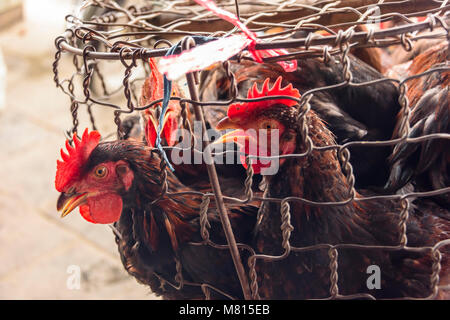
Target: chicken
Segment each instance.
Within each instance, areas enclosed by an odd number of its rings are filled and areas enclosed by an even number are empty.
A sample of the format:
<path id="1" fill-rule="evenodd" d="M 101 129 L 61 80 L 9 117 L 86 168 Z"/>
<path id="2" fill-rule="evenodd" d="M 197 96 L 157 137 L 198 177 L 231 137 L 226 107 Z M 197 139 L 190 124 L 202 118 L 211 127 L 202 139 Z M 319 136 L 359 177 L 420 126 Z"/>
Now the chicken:
<path id="1" fill-rule="evenodd" d="M 191 137 L 185 132 L 188 128 L 185 123 L 182 116 L 182 109 L 178 100 L 170 100 L 168 106 L 167 112 L 164 118 L 161 135 L 163 139 L 162 145 L 173 146 L 179 141 L 186 139 L 184 144 L 179 146 L 190 149 L 187 151 L 181 151 L 175 150 L 176 152 L 167 151 L 168 158 L 174 169 L 174 173 L 180 181 L 188 186 L 196 184 L 200 181 L 209 184 L 207 169 L 203 160 L 199 163 L 194 163 L 194 153 L 191 147 Z M 216 167 L 223 191 L 228 196 L 243 198 L 244 181 L 246 176 L 245 171 L 237 162 L 235 164 L 225 163 L 226 154 L 223 158 L 216 162 Z M 164 80 L 163 76 L 160 72 L 154 59 L 150 58 L 149 62 L 151 70 L 151 74 L 145 81 L 141 91 L 140 105 L 145 106 L 159 99 L 163 99 L 164 93 L 164 89 L 163 84 Z M 154 147 L 156 139 L 162 103 L 156 105 L 141 112 L 145 128 L 145 136 L 147 143 L 150 147 Z M 226 115 L 226 108 L 222 106 L 210 106 L 203 109 L 207 129 L 213 129 L 219 120 Z M 194 112 L 190 108 L 186 108 L 186 119 L 190 126 L 194 129 Z M 178 86 L 176 82 L 172 82 L 173 96 L 184 98 L 182 91 Z M 182 158 L 185 152 L 190 153 L 189 157 L 190 161 L 179 163 L 174 161 L 173 155 Z M 200 132 L 194 130 L 193 134 L 199 144 L 201 145 L 203 138 Z M 255 181 L 255 192 L 259 192 L 256 187 L 259 182 L 258 177 Z M 179 135 L 177 129 L 185 129 Z M 177 136 L 182 138 L 177 140 Z M 216 136 L 219 134 L 214 132 Z M 211 138 L 210 134 L 207 138 Z"/>
<path id="2" fill-rule="evenodd" d="M 387 191 L 398 190 L 413 180 L 416 187 L 422 191 L 429 191 L 444 188 L 450 185 L 449 173 L 450 157 L 450 141 L 447 137 L 442 139 L 431 139 L 418 143 L 407 143 L 403 142 L 397 145 L 390 157 L 391 171 L 386 187 Z M 450 70 L 445 70 L 432 72 L 427 75 L 415 78 L 406 82 L 407 88 L 406 96 L 409 102 L 410 117 L 409 121 L 410 125 L 409 138 L 415 138 L 431 134 L 450 134 L 450 103 L 450 93 L 449 89 L 450 79 Z M 418 75 L 430 69 L 442 67 L 449 68 L 449 43 L 445 41 L 430 48 L 412 60 L 407 71 L 406 77 Z M 443 205 L 450 206 L 449 192 L 434 198 Z M 392 138 L 402 137 L 401 127 L 402 117 L 399 113 L 398 122 Z"/>
<path id="3" fill-rule="evenodd" d="M 67 141 L 66 146 L 68 154 L 61 150 L 62 161 L 58 161 L 55 182 L 56 189 L 61 192 L 56 207 L 65 216 L 79 206 L 82 217 L 91 223 L 109 224 L 114 223 L 117 234 L 117 241 L 122 261 L 127 271 L 141 282 L 149 285 L 153 292 L 167 299 L 198 299 L 204 296 L 198 284 L 208 284 L 234 297 L 242 297 L 242 290 L 229 251 L 214 248 L 207 245 L 197 246 L 189 243 L 202 241 L 200 234 L 199 209 L 203 198 L 196 194 L 182 195 L 169 195 L 175 192 L 205 191 L 184 186 L 170 171 L 166 169 L 168 193 L 163 193 L 161 161 L 157 153 L 139 141 L 127 140 L 100 142 L 100 134 L 95 131 L 89 133 L 86 129 L 80 141 L 75 134 L 73 138 L 74 148 Z M 228 213 L 237 242 L 248 243 L 255 224 L 258 207 L 250 204 L 228 206 Z M 210 228 L 210 239 L 219 244 L 227 244 L 215 206 L 211 204 L 208 213 Z M 176 259 L 181 263 L 184 286 L 178 291 L 167 283 L 177 284 L 177 276 Z M 212 298 L 227 298 L 212 289 Z"/>
<path id="4" fill-rule="evenodd" d="M 387 140 L 391 138 L 396 121 L 395 117 L 400 110 L 397 87 L 389 82 L 381 82 L 367 86 L 341 86 L 333 89 L 315 92 L 310 102 L 311 107 L 329 127 L 339 144 L 355 141 L 370 141 Z M 277 63 L 266 63 L 260 64 L 246 60 L 239 62 L 231 62 L 231 70 L 234 74 L 240 97 L 244 97 L 254 82 L 261 84 L 268 77 L 273 83 L 280 75 L 302 93 L 322 87 L 335 85 L 344 81 L 342 62 L 335 61 L 325 64 L 319 59 L 303 59 L 297 61 L 298 70 L 287 74 Z M 389 168 L 387 159 L 391 152 L 391 147 L 379 147 L 351 146 L 351 160 L 353 166 L 357 187 L 381 187 L 386 183 L 389 173 Z M 230 81 L 225 72 L 220 66 L 204 72 L 201 77 L 200 92 L 202 101 L 227 100 L 231 98 L 229 93 Z M 350 55 L 350 70 L 353 75 L 353 82 L 358 83 L 382 79 L 382 75 L 358 59 Z"/>
<path id="5" fill-rule="evenodd" d="M 313 150 L 304 157 L 289 157 L 279 159 L 279 169 L 265 174 L 266 184 L 265 197 L 280 199 L 288 197 L 297 197 L 316 202 L 345 202 L 331 206 L 313 205 L 306 202 L 290 200 L 290 224 L 281 218 L 280 202 L 264 201 L 260 207 L 253 246 L 261 254 L 279 256 L 285 252 L 283 248 L 284 241 L 280 227 L 283 223 L 285 231 L 291 231 L 290 246 L 304 247 L 322 244 L 356 244 L 361 245 L 398 246 L 401 234 L 399 227 L 401 208 L 401 202 L 379 199 L 362 201 L 361 197 L 376 195 L 362 188 L 355 192 L 355 199 L 345 203 L 352 191 L 348 177 L 344 174 L 335 149 Z M 299 99 L 300 92 L 280 76 L 271 87 L 269 77 L 264 82 L 260 90 L 256 82 L 248 92 L 247 98 L 267 98 L 260 102 L 237 103 L 230 105 L 227 112 L 228 116 L 218 123 L 218 130 L 236 129 L 222 136 L 216 143 L 234 141 L 240 144 L 242 152 L 252 155 L 278 155 L 300 154 L 306 151 L 302 135 L 302 119 L 298 119 L 297 101 L 286 99 L 266 99 L 271 96 L 281 95 Z M 370 293 L 377 298 L 416 297 L 425 297 L 431 294 L 432 259 L 430 252 L 412 252 L 402 249 L 392 250 L 356 248 L 340 248 L 338 252 L 338 282 L 340 294 Z M 260 297 L 266 299 L 288 299 L 325 298 L 330 296 L 330 286 L 329 249 L 325 246 L 307 251 L 290 251 L 286 257 L 272 261 L 257 260 L 256 267 Z M 408 210 L 409 217 L 406 227 L 409 247 L 433 246 L 439 241 L 450 238 L 449 210 L 425 199 L 416 199 Z M 328 128 L 317 112 L 311 110 L 305 114 L 309 137 L 315 147 L 321 148 L 335 144 L 333 133 Z M 367 286 L 367 268 L 372 265 L 380 266 L 381 274 L 381 290 L 370 290 Z M 449 250 L 448 246 L 442 248 L 442 258 L 441 285 L 449 285 Z M 276 164 L 277 158 L 267 163 L 252 161 L 253 172 L 264 174 L 264 170 Z M 279 136 L 279 153 L 274 152 L 268 141 Z M 439 298 L 446 298 L 441 291 Z"/>
<path id="6" fill-rule="evenodd" d="M 149 58 L 149 63 L 151 71 L 150 76 L 146 79 L 142 87 L 141 92 L 140 105 L 144 106 L 158 99 L 163 99 L 164 93 L 163 76 L 159 71 L 153 58 Z M 161 138 L 164 139 L 168 146 L 173 146 L 176 142 L 176 136 L 171 134 L 181 126 L 179 122 L 181 115 L 181 107 L 178 101 L 174 100 L 170 100 L 161 127 Z M 162 103 L 158 103 L 152 107 L 144 110 L 141 114 L 143 118 L 145 126 L 144 130 L 147 143 L 150 147 L 154 147 L 156 145 L 157 133 Z M 180 91 L 176 85 L 173 85 L 173 89 L 171 95 L 180 96 Z"/>

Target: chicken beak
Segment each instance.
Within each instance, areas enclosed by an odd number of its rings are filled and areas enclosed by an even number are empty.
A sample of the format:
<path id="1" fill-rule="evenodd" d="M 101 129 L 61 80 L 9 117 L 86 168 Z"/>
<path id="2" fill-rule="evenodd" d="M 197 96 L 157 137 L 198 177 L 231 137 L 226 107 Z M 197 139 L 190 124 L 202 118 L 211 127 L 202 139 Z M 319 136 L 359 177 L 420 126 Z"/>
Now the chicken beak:
<path id="1" fill-rule="evenodd" d="M 220 130 L 231 129 L 236 129 L 222 135 L 221 137 L 213 142 L 213 144 L 218 144 L 229 143 L 233 142 L 237 144 L 242 147 L 251 142 L 256 144 L 256 139 L 243 129 L 235 122 L 234 122 L 228 117 L 224 117 L 226 118 L 221 119 L 216 126 L 216 129 Z"/>
<path id="2" fill-rule="evenodd" d="M 245 142 L 249 142 L 250 141 L 252 137 L 248 136 L 250 135 L 245 134 L 244 130 L 240 129 L 238 129 L 229 132 L 223 135 L 218 139 L 213 142 L 212 144 L 218 144 L 229 143 L 233 142 L 241 146 L 245 146 Z"/>
<path id="3" fill-rule="evenodd" d="M 157 121 L 153 113 L 149 113 L 148 115 L 148 119 L 149 121 L 152 125 L 155 130 L 155 132 L 158 126 Z"/>
<path id="4" fill-rule="evenodd" d="M 240 129 L 240 127 L 237 123 L 232 121 L 229 117 L 225 117 L 219 121 L 216 126 L 216 130 L 236 129 Z"/>
<path id="5" fill-rule="evenodd" d="M 150 120 L 152 124 L 156 131 L 158 129 L 158 125 L 159 119 L 157 119 L 153 113 L 149 113 L 149 120 Z M 161 130 L 162 132 L 166 124 L 169 117 L 171 116 L 172 112 L 171 110 L 167 110 L 163 119 L 162 125 L 161 126 L 162 130 Z"/>
<path id="6" fill-rule="evenodd" d="M 149 112 L 148 115 L 148 121 L 150 128 L 147 132 L 148 137 L 151 147 L 155 147 L 156 143 L 158 128 L 158 120 L 153 113 L 154 112 Z M 167 122 L 169 118 L 172 114 L 173 112 L 169 110 L 168 110 L 165 115 L 163 119 L 163 121 L 161 125 L 161 132 L 163 132 Z"/>
<path id="7" fill-rule="evenodd" d="M 67 215 L 79 206 L 85 204 L 87 201 L 88 193 L 84 193 L 80 194 L 76 193 L 67 194 L 62 192 L 57 201 L 57 210 L 60 211 L 62 210 L 61 218 L 65 217 Z"/>
<path id="8" fill-rule="evenodd" d="M 163 121 L 162 125 L 161 126 L 162 129 L 161 132 L 164 130 L 166 124 L 169 117 L 171 116 L 172 112 L 173 111 L 168 110 L 165 115 Z"/>

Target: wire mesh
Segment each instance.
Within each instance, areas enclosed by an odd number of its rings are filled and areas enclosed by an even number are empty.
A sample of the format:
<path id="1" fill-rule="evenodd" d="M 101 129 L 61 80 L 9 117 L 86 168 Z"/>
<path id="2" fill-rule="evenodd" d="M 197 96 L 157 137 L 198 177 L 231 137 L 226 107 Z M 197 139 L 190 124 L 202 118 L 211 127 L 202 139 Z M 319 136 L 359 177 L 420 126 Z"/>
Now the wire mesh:
<path id="1" fill-rule="evenodd" d="M 306 91 L 298 100 L 298 115 L 305 153 L 278 156 L 278 158 L 307 157 L 314 151 L 336 150 L 343 171 L 349 183 L 348 198 L 338 202 L 315 202 L 301 197 L 273 198 L 255 196 L 252 191 L 253 175 L 252 167 L 248 164 L 244 200 L 221 194 L 216 175 L 210 175 L 214 193 L 191 192 L 203 196 L 199 211 L 202 242 L 191 245 L 207 245 L 222 250 L 231 249 L 245 298 L 259 299 L 257 261 L 280 261 L 294 252 L 304 252 L 323 249 L 328 250 L 330 275 L 329 299 L 343 299 L 356 298 L 375 299 L 368 293 L 340 295 L 338 283 L 339 269 L 338 254 L 341 249 L 396 250 L 428 254 L 432 257 L 431 292 L 421 298 L 430 300 L 436 297 L 440 288 L 441 248 L 450 245 L 450 238 L 427 247 L 408 247 L 406 228 L 410 198 L 427 197 L 449 193 L 450 187 L 422 192 L 356 197 L 355 179 L 350 161 L 350 148 L 356 146 L 395 146 L 401 143 L 416 143 L 434 139 L 450 139 L 450 134 L 436 133 L 413 138 L 409 137 L 411 111 L 407 97 L 408 81 L 435 72 L 450 72 L 448 64 L 436 66 L 420 74 L 400 80 L 388 77 L 379 80 L 355 83 L 350 68 L 349 50 L 356 48 L 402 46 L 406 52 L 413 50 L 415 42 L 422 39 L 450 39 L 447 19 L 450 6 L 446 1 L 217 1 L 220 6 L 235 13 L 262 41 L 255 45 L 255 49 L 294 48 L 287 56 L 265 58 L 265 62 L 321 57 L 325 63 L 335 56 L 343 65 L 343 82 Z M 240 31 L 190 1 L 143 1 L 127 5 L 124 1 L 90 0 L 84 2 L 84 8 L 95 9 L 98 15 L 66 17 L 68 27 L 65 34 L 55 39 L 56 51 L 53 67 L 55 84 L 69 97 L 72 126 L 66 134 L 75 133 L 79 126 L 78 113 L 80 106 L 86 106 L 92 128 L 97 129 L 92 108 L 105 107 L 114 109 L 114 120 L 119 138 L 124 138 L 121 114 L 135 114 L 162 102 L 162 98 L 144 106 L 139 106 L 140 83 L 150 74 L 146 62 L 147 58 L 164 56 L 173 42 L 183 38 L 183 48 L 193 46 L 191 36 L 225 37 Z M 344 86 L 369 86 L 381 82 L 391 82 L 398 87 L 401 110 L 397 120 L 400 125 L 399 136 L 385 141 L 352 141 L 341 145 L 315 146 L 309 135 L 305 116 L 311 108 L 309 101 L 314 94 Z M 352 202 L 374 201 L 375 200 L 395 200 L 401 203 L 398 222 L 398 245 L 386 246 L 373 246 L 348 243 L 332 244 L 324 243 L 306 247 L 295 247 L 289 242 L 294 228 L 291 223 L 290 205 L 295 202 L 324 207 L 345 205 Z M 280 203 L 282 243 L 283 254 L 276 256 L 256 253 L 254 249 L 227 237 L 228 244 L 215 244 L 210 238 L 207 212 L 212 197 L 226 218 L 226 203 L 255 201 Z M 230 64 L 226 61 L 223 66 L 231 83 L 231 101 L 199 101 L 194 74 L 187 74 L 187 81 L 191 98 L 172 96 L 172 100 L 179 100 L 183 108 L 183 124 L 187 127 L 186 105 L 191 104 L 200 111 L 212 105 L 227 107 L 231 102 L 254 101 L 238 97 L 235 75 L 230 71 Z M 168 284 L 177 289 L 190 285 L 200 286 L 208 299 L 212 290 L 230 299 L 237 298 L 206 283 L 191 283 L 183 280 L 181 262 L 176 259 L 177 276 L 173 279 L 164 279 L 158 274 L 162 285 Z M 123 73 L 121 86 L 109 88 L 105 80 L 109 73 L 105 60 L 121 61 Z M 59 63 L 63 53 L 72 58 L 73 71 L 71 75 L 61 80 Z M 364 24 L 371 25 L 379 22 L 392 22 L 392 27 L 381 30 L 355 31 L 356 26 Z M 189 192 L 169 192 L 165 183 L 161 197 L 187 196 Z M 248 251 L 248 273 L 244 270 L 239 252 Z M 306 31 L 308 36 L 296 39 L 292 36 L 300 31 Z M 100 84 L 101 92 L 93 92 L 93 80 Z M 142 77 L 131 77 L 133 71 L 144 70 Z M 412 18 L 426 16 L 425 21 L 417 22 Z M 224 225 L 225 231 L 232 234 L 231 226 Z M 328 35 L 320 35 L 315 31 L 326 31 Z M 122 99 L 120 103 L 111 102 L 116 99 Z M 246 156 L 247 165 L 252 156 Z M 115 229 L 116 237 L 121 236 Z M 408 300 L 414 297 L 401 297 Z"/>

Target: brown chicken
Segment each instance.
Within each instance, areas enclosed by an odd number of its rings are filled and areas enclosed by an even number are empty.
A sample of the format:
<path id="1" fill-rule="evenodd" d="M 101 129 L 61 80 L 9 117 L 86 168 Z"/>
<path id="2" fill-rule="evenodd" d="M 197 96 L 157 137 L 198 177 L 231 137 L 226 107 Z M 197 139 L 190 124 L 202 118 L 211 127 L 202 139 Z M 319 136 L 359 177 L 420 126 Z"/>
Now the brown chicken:
<path id="1" fill-rule="evenodd" d="M 386 187 L 387 191 L 398 190 L 413 180 L 416 188 L 422 191 L 429 191 L 444 188 L 450 185 L 449 173 L 450 159 L 450 138 L 439 139 L 431 139 L 418 143 L 400 143 L 394 150 L 390 158 L 391 168 L 390 176 Z M 409 101 L 410 115 L 409 121 L 410 125 L 409 139 L 431 134 L 450 134 L 450 70 L 437 71 L 415 78 L 406 82 L 408 89 L 406 95 Z M 418 75 L 432 68 L 450 68 L 448 63 L 450 51 L 449 45 L 446 41 L 430 48 L 413 59 L 407 71 L 406 76 Z M 448 207 L 450 203 L 450 194 L 446 193 L 435 198 L 442 204 Z M 393 138 L 401 137 L 400 124 L 403 120 L 400 113 L 398 119 L 398 124 L 393 134 Z"/>
<path id="2" fill-rule="evenodd" d="M 342 86 L 328 90 L 315 92 L 310 102 L 311 107 L 327 125 L 336 138 L 337 143 L 342 144 L 353 141 L 367 141 L 390 140 L 396 123 L 395 118 L 400 109 L 398 101 L 398 91 L 395 85 L 389 82 L 382 82 L 366 86 Z M 231 62 L 231 70 L 235 75 L 239 98 L 243 98 L 254 83 L 261 85 L 266 78 L 274 82 L 280 75 L 294 86 L 301 94 L 325 86 L 331 86 L 344 82 L 343 71 L 343 64 L 335 59 L 328 64 L 323 63 L 320 59 L 302 59 L 297 61 L 298 68 L 295 72 L 286 73 L 277 63 L 265 63 L 261 64 L 246 60 L 239 62 Z M 360 187 L 382 187 L 386 182 L 389 175 L 389 168 L 387 159 L 391 152 L 391 147 L 377 147 L 351 146 L 351 160 L 356 178 L 356 185 Z M 229 100 L 231 83 L 224 70 L 219 66 L 204 72 L 201 77 L 200 91 L 202 101 Z M 353 56 L 349 55 L 350 63 L 350 69 L 353 75 L 353 82 L 358 83 L 382 79 L 383 75 Z"/>
<path id="3" fill-rule="evenodd" d="M 55 183 L 55 187 L 61 194 L 57 203 L 57 208 L 65 216 L 78 207 L 82 216 L 89 222 L 104 224 L 114 223 L 117 241 L 122 261 L 127 271 L 139 281 L 150 286 L 153 292 L 167 299 L 199 299 L 204 297 L 200 284 L 207 284 L 221 291 L 211 290 L 211 297 L 223 299 L 229 297 L 218 292 L 223 292 L 234 297 L 242 298 L 242 290 L 229 251 L 214 248 L 207 245 L 196 246 L 190 242 L 201 242 L 199 216 L 199 210 L 202 199 L 201 195 L 193 194 L 178 196 L 170 194 L 176 192 L 206 191 L 186 187 L 166 168 L 168 193 L 163 194 L 161 161 L 157 153 L 142 143 L 131 140 L 100 142 L 100 135 L 95 131 L 89 132 L 86 129 L 80 141 L 75 134 L 73 138 L 74 148 L 66 141 L 67 154 L 61 149 L 62 161 L 58 161 Z M 228 206 L 228 213 L 237 242 L 249 243 L 255 224 L 258 207 L 250 204 Z M 210 239 L 219 244 L 226 244 L 224 233 L 214 204 L 212 202 L 208 211 Z M 176 259 L 180 262 L 184 285 L 179 291 L 168 283 L 178 285 L 177 278 Z"/>
<path id="4" fill-rule="evenodd" d="M 323 244 L 398 245 L 400 235 L 398 223 L 401 207 L 398 201 L 378 200 L 356 201 L 366 195 L 374 195 L 364 190 L 358 190 L 355 194 L 355 199 L 345 204 L 329 206 L 318 206 L 299 201 L 290 200 L 291 227 L 284 222 L 285 227 L 291 229 L 290 246 L 303 247 Z M 432 273 L 432 259 L 429 251 L 415 253 L 400 249 L 396 250 L 346 248 L 338 250 L 338 282 L 340 294 L 370 293 L 377 298 L 416 297 L 426 297 L 432 293 L 430 277 Z M 295 100 L 281 99 L 266 100 L 268 96 L 285 95 L 298 99 L 301 93 L 285 80 L 283 88 L 281 77 L 271 87 L 267 78 L 260 90 L 255 83 L 249 92 L 247 98 L 266 97 L 264 101 L 232 104 L 228 110 L 228 116 L 218 123 L 218 129 L 236 129 L 222 137 L 218 142 L 233 141 L 240 143 L 242 151 L 251 155 L 277 155 L 268 145 L 261 144 L 261 133 L 269 140 L 273 134 L 279 134 L 279 155 L 299 154 L 305 152 L 301 127 Z M 341 202 L 350 198 L 350 184 L 343 172 L 335 149 L 314 150 L 304 157 L 290 157 L 280 159 L 278 172 L 265 176 L 267 183 L 265 197 L 281 199 L 288 197 L 297 197 L 316 202 Z M 271 261 L 257 260 L 259 292 L 262 298 L 282 299 L 324 298 L 330 296 L 330 276 L 328 248 L 300 252 L 292 250 L 287 258 Z M 406 226 L 409 247 L 432 246 L 450 236 L 450 221 L 440 217 L 449 215 L 448 209 L 440 207 L 427 199 L 416 199 L 409 209 L 409 218 Z M 264 201 L 261 206 L 255 234 L 254 245 L 259 253 L 278 256 L 284 253 L 281 225 L 280 203 Z M 308 134 L 315 147 L 324 147 L 335 144 L 333 134 L 315 111 L 311 110 L 305 115 Z M 372 265 L 380 266 L 381 274 L 381 289 L 369 290 L 366 283 L 368 277 L 367 268 Z M 449 285 L 449 246 L 442 248 L 441 285 Z M 252 162 L 253 169 L 257 174 L 278 160 L 272 160 L 268 163 Z M 438 297 L 446 298 L 442 291 Z M 258 145 L 252 148 L 251 143 Z"/>

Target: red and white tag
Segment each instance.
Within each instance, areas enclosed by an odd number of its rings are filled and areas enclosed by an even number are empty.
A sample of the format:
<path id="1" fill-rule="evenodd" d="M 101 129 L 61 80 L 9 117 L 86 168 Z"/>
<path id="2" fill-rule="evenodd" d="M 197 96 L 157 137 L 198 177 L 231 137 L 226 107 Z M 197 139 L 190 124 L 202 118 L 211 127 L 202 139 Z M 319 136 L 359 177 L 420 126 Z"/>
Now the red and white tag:
<path id="1" fill-rule="evenodd" d="M 203 69 L 215 63 L 224 61 L 237 54 L 247 47 L 255 61 L 261 63 L 265 57 L 272 57 L 289 54 L 286 49 L 254 50 L 254 45 L 260 41 L 253 32 L 248 29 L 234 14 L 216 6 L 215 2 L 211 0 L 194 0 L 199 4 L 215 14 L 219 17 L 231 23 L 240 29 L 245 35 L 235 35 L 225 38 L 223 38 L 200 45 L 190 50 L 185 51 L 178 55 L 174 55 L 161 58 L 159 64 L 160 71 L 167 75 L 168 80 L 174 80 L 187 73 Z M 297 60 L 281 61 L 276 62 L 281 65 L 286 72 L 294 72 L 297 68 Z"/>
<path id="2" fill-rule="evenodd" d="M 245 49 L 251 42 L 248 38 L 242 35 L 234 35 L 232 36 L 212 41 L 185 51 L 178 55 L 173 55 L 161 58 L 159 62 L 159 69 L 166 75 L 169 80 L 175 80 L 187 73 L 204 69 L 218 62 L 223 62 Z"/>

